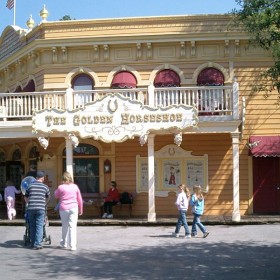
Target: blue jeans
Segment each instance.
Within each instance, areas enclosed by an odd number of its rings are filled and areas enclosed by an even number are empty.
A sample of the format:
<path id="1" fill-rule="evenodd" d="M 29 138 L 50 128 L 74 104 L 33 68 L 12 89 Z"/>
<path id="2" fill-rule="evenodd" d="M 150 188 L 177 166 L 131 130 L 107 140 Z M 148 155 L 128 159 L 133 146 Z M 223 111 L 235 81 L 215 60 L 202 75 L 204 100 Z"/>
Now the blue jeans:
<path id="1" fill-rule="evenodd" d="M 45 210 L 28 210 L 29 220 L 30 232 L 31 246 L 34 247 L 40 247 L 43 239 L 44 222 L 45 218 Z"/>
<path id="2" fill-rule="evenodd" d="M 186 211 L 182 210 L 179 210 L 179 215 L 178 220 L 176 226 L 175 232 L 176 234 L 180 232 L 181 227 L 183 224 L 185 231 L 185 235 L 190 235 L 190 232 L 188 226 L 186 215 Z"/>
<path id="3" fill-rule="evenodd" d="M 204 233 L 206 232 L 206 228 L 204 226 L 201 222 L 200 219 L 201 215 L 195 214 L 194 212 L 193 216 L 194 215 L 193 219 L 192 228 L 192 234 L 195 235 L 197 234 L 197 227 L 195 226 L 198 226 L 200 230 Z"/>

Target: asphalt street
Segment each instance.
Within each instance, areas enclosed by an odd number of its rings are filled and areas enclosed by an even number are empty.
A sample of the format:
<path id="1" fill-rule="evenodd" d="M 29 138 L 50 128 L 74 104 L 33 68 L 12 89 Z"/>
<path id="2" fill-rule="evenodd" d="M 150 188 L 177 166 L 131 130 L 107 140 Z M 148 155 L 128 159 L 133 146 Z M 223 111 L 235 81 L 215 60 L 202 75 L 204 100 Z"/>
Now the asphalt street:
<path id="1" fill-rule="evenodd" d="M 9 280 L 36 279 L 161 279 L 197 279 L 214 280 L 246 279 L 263 280 L 280 279 L 280 224 L 271 224 L 267 225 L 249 225 L 229 226 L 225 225 L 207 226 L 210 235 L 205 239 L 201 237 L 189 239 L 171 237 L 176 226 L 78 226 L 78 247 L 77 251 L 64 250 L 59 248 L 61 226 L 50 226 L 46 228 L 47 235 L 51 237 L 51 244 L 45 244 L 42 250 L 35 251 L 23 246 L 24 226 L 0 226 L 0 263 L 1 279 Z M 185 235 L 182 227 L 181 236 Z"/>

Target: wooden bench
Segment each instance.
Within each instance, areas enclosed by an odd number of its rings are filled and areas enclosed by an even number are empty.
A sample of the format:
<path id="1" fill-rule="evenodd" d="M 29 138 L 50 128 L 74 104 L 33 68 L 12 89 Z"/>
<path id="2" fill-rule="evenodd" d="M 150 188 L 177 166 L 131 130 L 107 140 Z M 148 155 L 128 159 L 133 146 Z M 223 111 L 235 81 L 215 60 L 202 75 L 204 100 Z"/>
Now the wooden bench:
<path id="1" fill-rule="evenodd" d="M 121 212 L 123 210 L 121 209 L 126 209 L 127 212 L 128 210 L 128 217 L 131 218 L 132 214 L 133 205 L 136 197 L 136 193 L 129 193 L 130 201 L 130 203 L 126 203 L 122 202 L 122 194 L 125 192 L 121 193 L 120 194 L 120 202 L 118 202 L 115 206 L 120 209 Z"/>
<path id="2" fill-rule="evenodd" d="M 107 194 L 106 192 L 102 193 L 96 193 L 92 194 L 82 195 L 83 197 L 84 206 L 94 207 L 98 209 L 100 214 L 100 218 L 101 216 L 102 218 L 103 212 L 104 199 L 106 198 Z M 121 201 L 119 202 L 115 205 L 112 207 L 116 207 L 116 209 L 120 209 L 120 211 L 123 211 L 125 208 L 128 213 L 127 217 L 128 215 L 129 219 L 132 215 L 133 204 L 135 200 L 136 194 L 137 193 L 129 193 L 131 198 L 131 203 L 122 203 Z M 120 193 L 120 197 L 122 197 L 122 193 Z"/>

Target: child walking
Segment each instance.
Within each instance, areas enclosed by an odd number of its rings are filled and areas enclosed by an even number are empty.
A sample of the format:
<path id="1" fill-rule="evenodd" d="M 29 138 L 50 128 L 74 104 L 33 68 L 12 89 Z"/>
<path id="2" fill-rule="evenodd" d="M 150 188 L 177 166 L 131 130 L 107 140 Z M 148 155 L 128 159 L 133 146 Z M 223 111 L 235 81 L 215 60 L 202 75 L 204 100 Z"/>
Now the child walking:
<path id="1" fill-rule="evenodd" d="M 187 215 L 188 206 L 189 202 L 188 198 L 190 194 L 189 189 L 183 184 L 182 184 L 178 186 L 178 191 L 179 191 L 175 204 L 176 205 L 179 212 L 178 220 L 176 225 L 175 232 L 172 234 L 177 238 L 178 238 L 181 227 L 183 224 L 185 231 L 185 238 L 191 238 L 191 235 L 188 227 L 187 218 L 186 213 Z"/>
<path id="2" fill-rule="evenodd" d="M 197 235 L 197 225 L 203 234 L 203 238 L 206 238 L 209 234 L 204 225 L 201 223 L 200 218 L 202 215 L 204 211 L 204 198 L 202 192 L 201 186 L 194 186 L 193 191 L 194 192 L 191 197 L 190 202 L 191 207 L 192 205 L 193 220 L 191 233 L 192 237 L 196 237 Z"/>
<path id="3" fill-rule="evenodd" d="M 16 215 L 15 204 L 15 194 L 17 194 L 21 193 L 21 191 L 16 189 L 16 188 L 11 181 L 7 181 L 5 190 L 4 191 L 4 197 L 7 207 L 7 215 L 9 220 L 10 220 L 14 219 Z"/>

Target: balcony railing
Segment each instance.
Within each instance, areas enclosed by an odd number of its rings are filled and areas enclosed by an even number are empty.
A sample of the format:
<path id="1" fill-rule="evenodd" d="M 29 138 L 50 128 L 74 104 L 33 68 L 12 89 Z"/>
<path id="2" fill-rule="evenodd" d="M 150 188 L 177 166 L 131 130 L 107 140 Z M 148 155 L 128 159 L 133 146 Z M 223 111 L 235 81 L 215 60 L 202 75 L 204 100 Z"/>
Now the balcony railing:
<path id="1" fill-rule="evenodd" d="M 194 106 L 198 109 L 198 113 L 200 120 L 205 121 L 211 117 L 215 116 L 215 120 L 235 120 L 239 118 L 238 107 L 239 92 L 238 91 L 238 84 L 235 83 L 231 86 L 176 87 L 158 88 L 151 86 L 146 88 L 124 89 L 85 90 L 75 91 L 70 88 L 64 91 L 38 92 L 4 93 L 0 93 L 0 121 L 13 120 L 31 120 L 34 112 L 39 110 L 48 109 L 73 109 L 82 107 L 89 103 L 102 99 L 105 95 L 118 93 L 123 97 L 132 100 L 138 101 L 145 105 L 153 107 L 167 107 L 173 105 L 187 105 Z"/>

